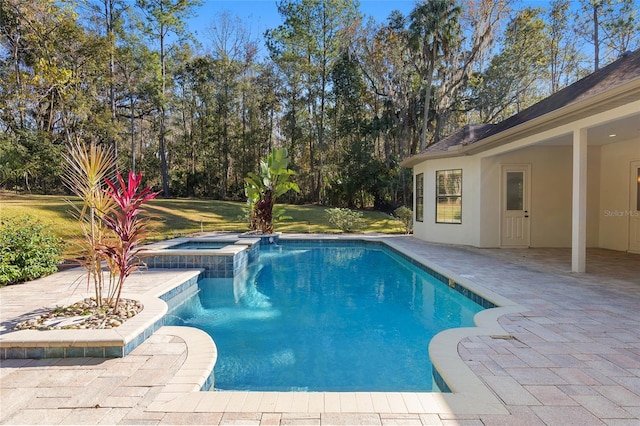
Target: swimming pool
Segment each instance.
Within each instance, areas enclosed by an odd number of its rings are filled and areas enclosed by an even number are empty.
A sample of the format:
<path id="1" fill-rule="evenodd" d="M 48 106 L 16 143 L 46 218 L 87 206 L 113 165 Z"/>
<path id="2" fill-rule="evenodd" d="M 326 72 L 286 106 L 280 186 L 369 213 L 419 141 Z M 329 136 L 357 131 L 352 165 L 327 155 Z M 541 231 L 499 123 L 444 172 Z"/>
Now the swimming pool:
<path id="1" fill-rule="evenodd" d="M 435 391 L 427 345 L 434 335 L 445 329 L 473 325 L 473 317 L 482 307 L 383 245 L 346 243 L 281 242 L 279 245 L 261 246 L 259 259 L 238 276 L 224 279 L 204 279 L 199 282 L 199 293 L 171 311 L 167 318 L 168 324 L 193 326 L 209 332 L 218 346 L 218 359 L 215 369 L 215 388 L 226 390 L 285 391 Z"/>

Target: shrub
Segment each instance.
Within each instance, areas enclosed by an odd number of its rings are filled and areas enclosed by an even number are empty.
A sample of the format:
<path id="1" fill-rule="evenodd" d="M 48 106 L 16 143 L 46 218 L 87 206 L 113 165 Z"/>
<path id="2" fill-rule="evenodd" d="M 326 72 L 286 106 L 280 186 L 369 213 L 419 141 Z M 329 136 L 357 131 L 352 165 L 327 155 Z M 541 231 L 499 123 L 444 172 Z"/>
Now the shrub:
<path id="1" fill-rule="evenodd" d="M 328 221 L 334 226 L 345 232 L 351 232 L 361 230 L 366 226 L 362 219 L 363 213 L 344 208 L 332 208 L 325 210 L 328 215 Z"/>
<path id="2" fill-rule="evenodd" d="M 412 232 L 413 226 L 413 213 L 411 209 L 405 206 L 402 206 L 394 210 L 394 215 L 402 224 L 405 230 L 406 235 Z"/>
<path id="3" fill-rule="evenodd" d="M 245 179 L 245 193 L 247 197 L 247 202 L 251 212 L 250 221 L 250 229 L 265 234 L 273 233 L 273 223 L 275 219 L 273 212 L 276 201 L 279 197 L 292 190 L 296 192 L 300 191 L 299 186 L 289 179 L 295 175 L 294 171 L 288 168 L 289 158 L 286 148 L 273 149 L 265 160 L 260 160 L 260 172 L 257 174 L 250 172 Z"/>
<path id="4" fill-rule="evenodd" d="M 3 220 L 0 224 L 0 286 L 17 283 L 30 280 L 57 272 L 57 266 L 60 261 L 63 248 L 62 241 L 53 235 L 47 226 L 27 216 L 15 219 Z"/>
<path id="5" fill-rule="evenodd" d="M 79 141 L 68 146 L 68 153 L 65 157 L 65 173 L 62 178 L 66 186 L 83 201 L 81 209 L 69 202 L 74 209 L 73 213 L 78 222 L 84 238 L 79 240 L 77 257 L 86 269 L 88 283 L 93 281 L 96 301 L 100 308 L 103 300 L 104 275 L 102 269 L 104 257 L 98 252 L 98 247 L 106 242 L 108 233 L 106 227 L 101 219 L 105 213 L 114 207 L 114 201 L 104 190 L 106 185 L 104 179 L 115 172 L 115 156 L 112 149 L 104 145 L 92 144 L 88 146 Z M 109 279 L 107 293 L 112 294 L 112 280 Z"/>

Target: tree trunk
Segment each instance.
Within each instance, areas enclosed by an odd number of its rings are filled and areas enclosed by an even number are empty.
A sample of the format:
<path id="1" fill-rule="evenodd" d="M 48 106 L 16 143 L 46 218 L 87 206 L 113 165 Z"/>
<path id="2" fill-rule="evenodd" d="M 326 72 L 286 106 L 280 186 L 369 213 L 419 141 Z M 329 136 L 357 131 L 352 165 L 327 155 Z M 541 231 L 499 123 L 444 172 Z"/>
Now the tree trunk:
<path id="1" fill-rule="evenodd" d="M 162 86 L 161 91 L 161 105 L 159 145 L 161 164 L 162 187 L 164 197 L 170 197 L 171 195 L 169 185 L 168 168 L 166 156 L 166 112 L 164 102 L 165 102 L 166 86 L 166 65 L 165 38 L 164 25 L 161 24 L 160 29 L 160 48 L 161 70 L 161 82 Z"/>
<path id="2" fill-rule="evenodd" d="M 431 84 L 432 78 L 430 74 L 425 92 L 425 97 L 423 115 L 423 120 L 421 133 L 420 138 L 420 152 L 426 149 L 426 145 L 428 129 L 428 120 L 430 104 L 431 90 Z"/>
<path id="3" fill-rule="evenodd" d="M 598 12 L 599 6 L 596 2 L 593 5 L 593 12 L 594 32 L 593 36 L 594 48 L 594 71 L 597 71 L 599 68 L 599 33 Z"/>
<path id="4" fill-rule="evenodd" d="M 431 63 L 429 66 L 425 96 L 422 131 L 420 149 L 421 152 L 426 148 L 426 144 L 428 128 L 428 118 L 429 114 L 431 93 L 433 78 L 435 67 L 435 62 L 436 50 L 434 46 L 431 52 Z"/>
<path id="5" fill-rule="evenodd" d="M 135 110 L 134 101 L 132 96 L 130 99 L 130 112 L 131 116 L 130 125 L 130 132 L 131 154 L 131 170 L 135 173 L 136 164 L 135 157 L 135 115 L 134 117 Z"/>
<path id="6" fill-rule="evenodd" d="M 114 51 L 115 47 L 114 36 L 114 21 L 113 14 L 114 4 L 113 0 L 105 0 L 105 18 L 107 31 L 107 35 L 109 42 L 109 88 L 110 110 L 111 115 L 112 133 L 115 126 L 117 117 L 116 116 L 116 101 L 114 75 L 115 77 L 115 55 Z M 118 144 L 117 137 L 112 136 L 113 142 L 114 155 L 116 159 L 116 172 L 118 169 Z"/>

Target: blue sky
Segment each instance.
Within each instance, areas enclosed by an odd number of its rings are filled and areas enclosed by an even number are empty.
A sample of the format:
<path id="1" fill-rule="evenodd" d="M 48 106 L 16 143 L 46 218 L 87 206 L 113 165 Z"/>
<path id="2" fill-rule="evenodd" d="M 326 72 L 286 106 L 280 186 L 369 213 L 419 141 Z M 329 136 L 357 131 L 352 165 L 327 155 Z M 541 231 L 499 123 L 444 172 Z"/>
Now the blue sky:
<path id="1" fill-rule="evenodd" d="M 200 34 L 214 22 L 216 15 L 225 11 L 230 12 L 231 16 L 237 16 L 246 24 L 250 24 L 253 33 L 260 36 L 268 29 L 274 28 L 281 24 L 281 18 L 277 11 L 277 0 L 203 0 L 202 5 L 195 10 L 195 14 L 189 21 L 189 29 Z M 363 14 L 371 16 L 378 22 L 384 22 L 391 12 L 397 9 L 407 15 L 413 8 L 417 0 L 360 0 L 360 9 Z M 548 7 L 551 0 L 521 0 L 516 6 Z M 578 0 L 573 0 L 574 4 Z"/>
<path id="2" fill-rule="evenodd" d="M 202 6 L 196 9 L 193 17 L 189 19 L 188 26 L 190 31 L 196 34 L 200 40 L 207 30 L 215 20 L 217 15 L 225 11 L 229 12 L 232 17 L 236 16 L 250 29 L 253 36 L 261 40 L 264 32 L 268 29 L 276 28 L 282 21 L 277 11 L 276 0 L 203 0 Z M 392 10 L 398 9 L 405 14 L 409 13 L 415 4 L 415 0 L 360 0 L 360 9 L 363 14 L 371 16 L 378 22 L 384 22 Z"/>
<path id="3" fill-rule="evenodd" d="M 263 35 L 266 30 L 275 28 L 282 23 L 282 19 L 277 10 L 277 0 L 202 0 L 202 5 L 196 8 L 193 15 L 188 21 L 188 30 L 205 45 L 208 44 L 207 30 L 216 22 L 216 17 L 223 12 L 228 12 L 232 18 L 236 17 L 240 19 L 244 28 L 250 31 L 251 38 L 257 41 L 259 45 L 260 55 L 266 54 Z M 403 14 L 408 15 L 414 7 L 417 0 L 360 0 L 360 10 L 364 15 L 373 17 L 377 22 L 385 22 L 392 10 L 400 10 Z M 548 8 L 551 0 L 516 0 L 513 8 L 522 8 L 527 6 Z M 572 7 L 577 7 L 579 0 L 571 0 Z"/>

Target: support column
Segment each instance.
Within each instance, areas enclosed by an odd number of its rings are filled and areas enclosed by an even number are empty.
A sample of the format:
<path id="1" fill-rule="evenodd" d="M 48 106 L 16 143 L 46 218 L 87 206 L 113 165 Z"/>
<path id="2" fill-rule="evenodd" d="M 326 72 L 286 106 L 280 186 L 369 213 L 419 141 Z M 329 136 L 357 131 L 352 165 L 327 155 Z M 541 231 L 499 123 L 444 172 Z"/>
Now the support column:
<path id="1" fill-rule="evenodd" d="M 573 168 L 572 213 L 572 272 L 582 273 L 586 271 L 586 241 L 587 219 L 587 128 L 573 130 Z"/>

